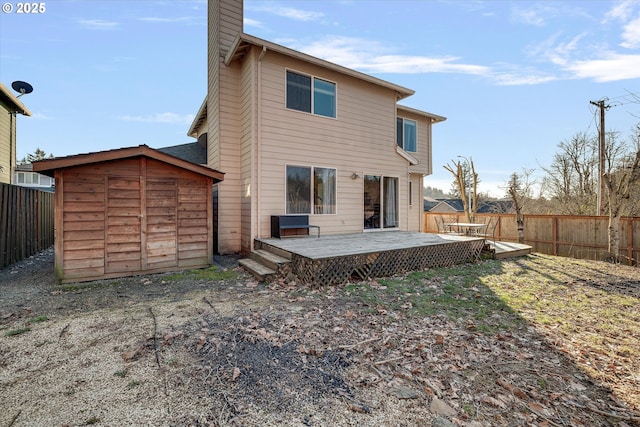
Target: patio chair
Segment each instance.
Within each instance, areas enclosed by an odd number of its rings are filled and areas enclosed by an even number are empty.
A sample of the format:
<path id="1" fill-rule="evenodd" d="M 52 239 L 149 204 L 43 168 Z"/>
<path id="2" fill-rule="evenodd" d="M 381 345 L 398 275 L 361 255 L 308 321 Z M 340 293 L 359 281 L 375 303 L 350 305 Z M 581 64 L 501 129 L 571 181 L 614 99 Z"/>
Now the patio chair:
<path id="1" fill-rule="evenodd" d="M 477 235 L 485 238 L 485 241 L 489 241 L 493 243 L 495 242 L 495 233 L 497 226 L 498 222 L 497 218 L 490 217 L 488 220 L 487 225 L 482 231 L 479 231 Z"/>

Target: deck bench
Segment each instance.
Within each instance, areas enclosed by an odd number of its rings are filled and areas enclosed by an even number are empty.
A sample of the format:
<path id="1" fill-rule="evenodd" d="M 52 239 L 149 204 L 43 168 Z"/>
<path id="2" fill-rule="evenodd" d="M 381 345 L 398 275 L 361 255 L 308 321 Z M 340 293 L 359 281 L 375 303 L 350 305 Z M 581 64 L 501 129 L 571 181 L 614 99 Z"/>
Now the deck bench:
<path id="1" fill-rule="evenodd" d="M 320 238 L 320 227 L 316 225 L 309 225 L 309 215 L 271 215 L 271 236 L 274 237 L 281 238 L 284 236 L 292 236 L 309 235 L 312 228 L 317 229 L 317 237 Z M 288 234 L 283 230 L 303 230 L 305 234 L 294 233 Z"/>

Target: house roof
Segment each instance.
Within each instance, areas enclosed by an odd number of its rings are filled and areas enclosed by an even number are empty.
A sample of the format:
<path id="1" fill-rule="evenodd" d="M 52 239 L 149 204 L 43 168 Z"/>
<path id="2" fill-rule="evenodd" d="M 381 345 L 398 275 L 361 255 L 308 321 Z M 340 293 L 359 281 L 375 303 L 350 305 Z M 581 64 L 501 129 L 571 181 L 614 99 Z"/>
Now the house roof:
<path id="1" fill-rule="evenodd" d="M 202 125 L 206 121 L 207 113 L 207 97 L 205 97 L 201 106 L 199 109 L 197 114 L 187 134 L 189 136 L 198 138 L 198 131 Z"/>
<path id="2" fill-rule="evenodd" d="M 415 91 L 346 67 L 306 54 L 248 34 L 240 32 L 236 37 L 230 49 L 225 58 L 225 64 L 228 65 L 232 62 L 242 58 L 247 52 L 251 45 L 259 46 L 267 50 L 271 50 L 287 56 L 333 70 L 346 75 L 394 90 L 398 93 L 398 99 L 405 98 L 414 94 Z"/>
<path id="3" fill-rule="evenodd" d="M 31 116 L 31 112 L 25 107 L 19 99 L 15 96 L 0 82 L 0 100 L 3 104 L 7 106 L 10 111 L 15 112 L 22 114 L 26 116 Z"/>
<path id="4" fill-rule="evenodd" d="M 179 145 L 159 148 L 157 150 L 159 151 L 189 162 L 202 165 L 206 165 L 207 161 L 207 149 L 201 144 L 197 142 L 192 142 Z"/>
<path id="5" fill-rule="evenodd" d="M 173 165 L 180 168 L 213 178 L 215 182 L 223 181 L 224 177 L 224 173 L 218 171 L 199 164 L 193 163 L 163 152 L 151 148 L 145 145 L 140 145 L 136 147 L 130 147 L 98 152 L 82 154 L 38 161 L 33 163 L 33 170 L 49 176 L 53 176 L 56 170 L 83 165 L 143 156 L 149 158 Z"/>
<path id="6" fill-rule="evenodd" d="M 446 120 L 446 117 L 441 116 L 419 110 L 409 107 L 403 105 L 397 104 L 397 110 L 400 112 L 407 112 L 428 118 L 434 123 L 438 122 L 442 122 Z"/>
<path id="7" fill-rule="evenodd" d="M 416 91 L 372 76 L 319 58 L 294 50 L 260 38 L 241 32 L 236 37 L 230 49 L 225 58 L 225 64 L 228 65 L 232 62 L 243 58 L 252 46 L 262 47 L 265 52 L 269 50 L 310 63 L 368 82 L 393 90 L 397 93 L 398 99 L 402 99 L 413 95 Z M 206 96 L 187 134 L 194 137 L 197 136 L 198 130 L 206 118 L 207 112 L 207 100 Z M 408 111 L 430 118 L 433 122 L 444 121 L 446 118 L 406 107 L 401 107 Z"/>

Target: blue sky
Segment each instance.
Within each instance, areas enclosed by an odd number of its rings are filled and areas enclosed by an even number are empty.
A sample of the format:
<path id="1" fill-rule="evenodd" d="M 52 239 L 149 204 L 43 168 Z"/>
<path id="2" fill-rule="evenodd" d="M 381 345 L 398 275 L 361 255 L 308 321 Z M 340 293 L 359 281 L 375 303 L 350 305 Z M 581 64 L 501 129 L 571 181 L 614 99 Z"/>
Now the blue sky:
<path id="1" fill-rule="evenodd" d="M 513 1 L 357 0 L 279 1 L 245 0 L 245 32 L 416 90 L 416 94 L 401 103 L 448 118 L 434 127 L 433 173 L 424 183 L 449 191 L 453 177 L 442 166 L 462 156 L 473 158 L 481 182 L 480 190 L 500 197 L 509 174 L 528 168 L 542 174 L 541 167 L 549 165 L 559 143 L 579 132 L 597 133 L 597 110 L 588 102 L 607 98 L 606 128 L 627 135 L 640 120 L 640 106 L 630 94 L 640 95 L 640 1 Z M 20 98 L 34 116 L 18 118 L 18 158 L 39 149 L 60 156 L 145 144 L 155 148 L 189 142 L 186 132 L 206 93 L 206 0 L 48 0 L 41 14 L 17 14 L 17 2 L 4 0 L 15 8 L 11 13 L 0 13 L 0 80 L 7 88 L 15 79 L 32 83 L 35 92 Z"/>

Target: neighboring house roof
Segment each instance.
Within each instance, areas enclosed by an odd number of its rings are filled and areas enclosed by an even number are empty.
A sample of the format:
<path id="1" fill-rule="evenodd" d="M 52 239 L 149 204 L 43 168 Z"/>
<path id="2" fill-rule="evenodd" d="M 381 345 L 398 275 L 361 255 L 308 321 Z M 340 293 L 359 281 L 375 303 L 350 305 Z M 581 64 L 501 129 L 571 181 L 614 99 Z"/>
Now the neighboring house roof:
<path id="1" fill-rule="evenodd" d="M 32 163 L 26 163 L 24 164 L 19 164 L 15 166 L 15 171 L 29 171 L 29 172 L 33 170 L 33 167 Z"/>
<path id="2" fill-rule="evenodd" d="M 426 197 L 424 197 L 423 202 L 423 210 L 426 212 L 431 211 L 432 207 L 433 208 L 440 203 L 439 201 Z"/>
<path id="3" fill-rule="evenodd" d="M 10 111 L 15 112 L 22 114 L 26 116 L 31 116 L 31 114 L 27 108 L 20 102 L 18 98 L 11 93 L 4 85 L 0 83 L 0 100 Z"/>
<path id="4" fill-rule="evenodd" d="M 192 142 L 179 145 L 159 148 L 156 150 L 165 153 L 186 161 L 197 164 L 206 165 L 207 161 L 207 148 L 198 142 Z"/>
<path id="5" fill-rule="evenodd" d="M 138 146 L 91 153 L 81 154 L 38 161 L 33 163 L 33 170 L 49 176 L 53 176 L 55 170 L 94 163 L 118 160 L 135 157 L 143 156 L 163 162 L 212 178 L 216 181 L 223 181 L 224 177 L 224 173 L 218 171 L 202 165 L 193 163 L 149 147 L 145 145 Z"/>
<path id="6" fill-rule="evenodd" d="M 477 211 L 479 213 L 513 213 L 515 210 L 513 201 L 505 199 L 506 200 L 500 200 L 484 201 L 479 204 Z"/>
<path id="7" fill-rule="evenodd" d="M 313 64 L 371 83 L 393 90 L 398 94 L 398 99 L 402 99 L 413 95 L 416 91 L 372 76 L 295 50 L 268 41 L 242 32 L 240 32 L 236 37 L 230 49 L 225 58 L 225 64 L 228 65 L 233 61 L 241 59 L 248 51 L 251 46 L 255 46 L 262 47 L 264 51 L 270 50 L 293 58 Z M 197 136 L 198 130 L 206 120 L 207 114 L 206 96 L 187 134 L 190 136 Z M 425 112 L 404 106 L 398 105 L 398 109 L 403 111 L 410 112 L 429 118 L 434 122 L 440 122 L 446 120 L 445 117 Z"/>

